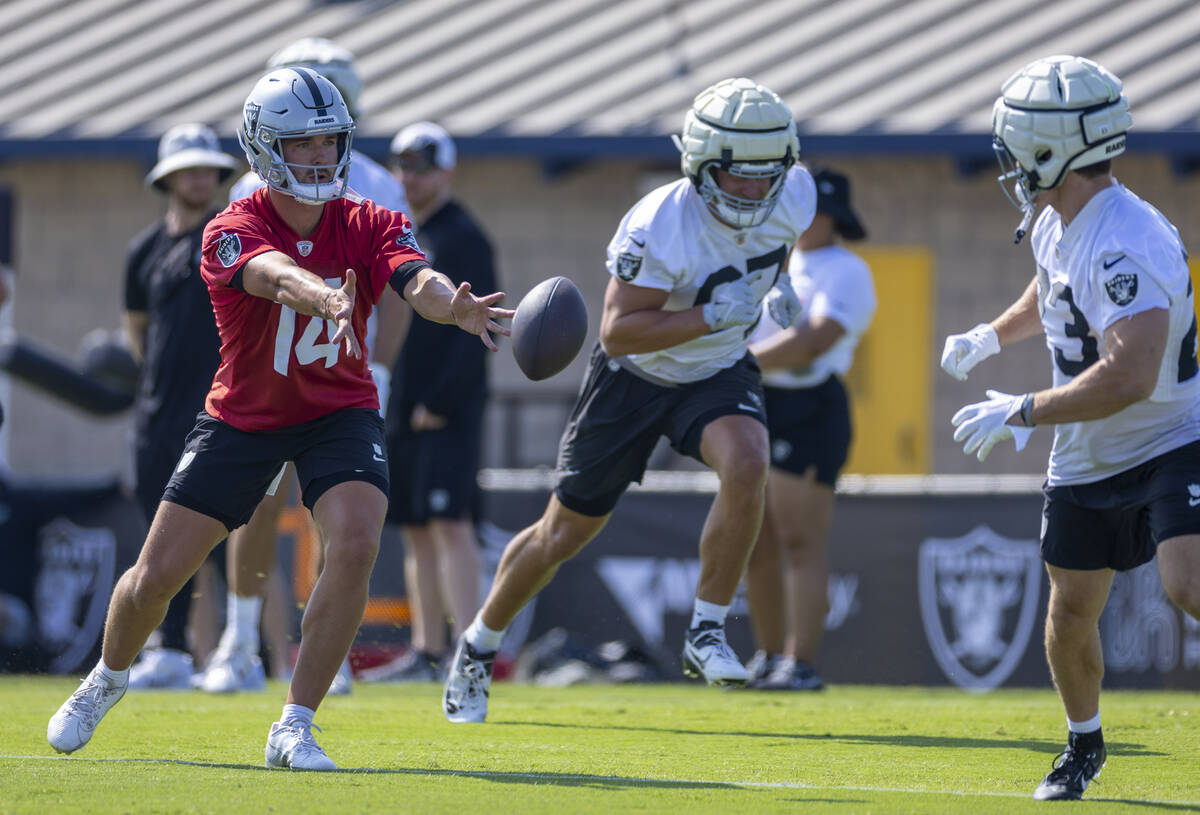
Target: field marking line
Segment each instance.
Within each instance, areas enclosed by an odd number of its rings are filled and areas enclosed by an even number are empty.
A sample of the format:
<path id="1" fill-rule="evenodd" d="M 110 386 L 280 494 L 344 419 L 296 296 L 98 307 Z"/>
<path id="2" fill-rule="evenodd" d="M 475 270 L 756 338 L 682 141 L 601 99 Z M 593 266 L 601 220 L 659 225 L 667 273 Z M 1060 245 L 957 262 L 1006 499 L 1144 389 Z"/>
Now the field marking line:
<path id="1" fill-rule="evenodd" d="M 489 780 L 515 779 L 541 781 L 584 781 L 617 782 L 650 786 L 667 785 L 706 787 L 722 786 L 761 789 L 790 789 L 828 792 L 833 791 L 955 796 L 960 797 L 976 796 L 1023 799 L 1032 799 L 1031 794 L 1012 792 L 948 790 L 852 785 L 820 785 L 801 782 L 776 782 L 741 780 L 716 780 L 661 778 L 644 778 L 571 774 L 457 770 L 440 770 L 405 768 L 341 768 L 338 772 L 345 774 L 395 774 L 473 778 Z M 98 758 L 39 755 L 0 755 L 0 759 L 70 761 L 98 763 L 126 763 L 171 764 L 186 766 L 215 766 L 220 763 L 167 759 L 137 758 Z M 1137 803 L 1145 805 L 1200 807 L 1200 801 L 1138 799 Z M 1128 800 L 1089 796 L 1088 801 L 1120 803 L 1130 803 Z M 247 769 L 262 770 L 273 769 L 254 765 L 240 765 Z M 219 764 L 226 767 L 237 765 Z"/>

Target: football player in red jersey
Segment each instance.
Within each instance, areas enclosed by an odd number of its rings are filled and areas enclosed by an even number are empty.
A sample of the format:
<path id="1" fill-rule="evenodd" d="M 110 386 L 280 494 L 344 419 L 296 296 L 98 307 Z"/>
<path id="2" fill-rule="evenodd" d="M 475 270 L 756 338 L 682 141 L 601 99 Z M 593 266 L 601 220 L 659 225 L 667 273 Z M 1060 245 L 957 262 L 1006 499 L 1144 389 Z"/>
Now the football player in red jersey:
<path id="1" fill-rule="evenodd" d="M 476 297 L 465 283 L 457 287 L 427 264 L 406 217 L 349 193 L 345 185 L 354 123 L 335 85 L 309 68 L 281 68 L 262 77 L 247 98 L 238 137 L 253 169 L 265 179 L 267 187 L 231 205 L 206 227 L 202 273 L 209 288 L 221 342 L 221 362 L 207 400 L 164 495 L 137 563 L 118 580 L 109 606 L 102 659 L 48 723 L 48 740 L 57 751 L 70 753 L 88 742 L 100 719 L 125 693 L 129 665 L 164 614 L 169 600 L 227 532 L 246 522 L 287 461 L 295 462 L 304 500 L 321 532 L 327 560 L 303 615 L 301 646 L 283 714 L 270 728 L 266 750 L 267 765 L 307 769 L 336 768 L 312 736 L 312 717 L 348 651 L 362 617 L 387 505 L 388 465 L 377 396 L 360 343 L 369 313 L 387 284 L 395 287 L 425 319 L 459 326 L 496 350 L 489 332 L 510 333 L 495 320 L 512 317 L 514 311 L 494 306 L 504 293 Z"/>

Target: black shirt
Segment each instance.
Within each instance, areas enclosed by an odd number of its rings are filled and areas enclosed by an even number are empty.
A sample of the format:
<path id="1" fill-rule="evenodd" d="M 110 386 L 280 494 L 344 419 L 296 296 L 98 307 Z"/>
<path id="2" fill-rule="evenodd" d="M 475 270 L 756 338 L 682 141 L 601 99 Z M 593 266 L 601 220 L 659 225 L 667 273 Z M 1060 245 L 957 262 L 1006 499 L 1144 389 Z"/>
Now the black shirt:
<path id="1" fill-rule="evenodd" d="M 406 430 L 414 406 L 421 403 L 431 412 L 452 421 L 458 415 L 470 415 L 466 410 L 483 401 L 487 394 L 486 348 L 479 337 L 465 332 L 453 324 L 438 324 L 415 315 L 392 373 L 391 392 L 387 414 L 391 428 Z M 481 228 L 457 202 L 450 200 L 418 228 L 417 239 L 431 266 L 455 283 L 469 282 L 475 296 L 493 293 L 497 287 L 492 248 Z"/>
<path id="2" fill-rule="evenodd" d="M 127 257 L 125 285 L 126 310 L 148 314 L 144 361 L 135 402 L 137 443 L 141 445 L 169 445 L 180 451 L 203 405 L 220 361 L 220 343 L 208 291 L 200 272 L 203 227 L 213 214 L 186 235 L 170 236 L 164 220 L 154 224 L 130 242 Z"/>

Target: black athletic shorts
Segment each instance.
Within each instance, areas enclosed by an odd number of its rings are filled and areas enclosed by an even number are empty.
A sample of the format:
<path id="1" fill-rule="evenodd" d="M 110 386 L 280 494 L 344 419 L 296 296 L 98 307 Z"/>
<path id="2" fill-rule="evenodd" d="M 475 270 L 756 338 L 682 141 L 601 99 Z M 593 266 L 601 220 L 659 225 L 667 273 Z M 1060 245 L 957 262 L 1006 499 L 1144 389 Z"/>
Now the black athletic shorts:
<path id="1" fill-rule="evenodd" d="M 483 412 L 481 406 L 469 416 L 459 417 L 442 429 L 434 431 L 399 433 L 389 438 L 389 454 L 391 474 L 391 489 L 388 513 L 388 522 L 404 525 L 423 525 L 434 519 L 469 519 L 475 516 L 478 503 L 477 474 L 481 457 Z"/>
<path id="2" fill-rule="evenodd" d="M 386 496 L 388 492 L 388 466 L 386 458 L 383 420 L 374 409 L 344 409 L 305 423 L 284 428 L 250 432 L 238 430 L 202 411 L 185 444 L 184 451 L 162 498 L 217 519 L 231 531 L 247 522 L 286 461 L 295 462 L 304 505 L 310 509 L 327 490 L 346 481 L 363 481 L 376 485 Z"/>
<path id="3" fill-rule="evenodd" d="M 595 517 L 609 514 L 630 482 L 640 482 L 659 437 L 666 436 L 674 449 L 699 461 L 702 430 L 715 419 L 732 414 L 752 416 L 765 424 L 760 368 L 749 354 L 732 366 L 704 380 L 678 385 L 651 380 L 622 366 L 618 360 L 607 357 L 598 343 L 592 354 L 579 396 L 561 439 L 557 465 L 555 493 L 563 505 L 576 512 Z"/>
<path id="4" fill-rule="evenodd" d="M 1041 540 L 1041 556 L 1049 564 L 1068 569 L 1091 570 L 1106 568 L 1121 571 L 1132 569 L 1153 559 L 1159 542 L 1185 534 L 1200 534 L 1200 441 L 1194 441 L 1114 476 L 1089 484 L 1046 487 Z"/>
<path id="5" fill-rule="evenodd" d="M 816 481 L 833 487 L 847 459 L 852 433 L 849 403 L 845 389 L 839 377 L 831 375 L 826 381 L 816 386 L 801 388 L 764 387 L 768 429 L 770 434 L 771 466 L 801 476 L 811 467 L 816 467 Z"/>

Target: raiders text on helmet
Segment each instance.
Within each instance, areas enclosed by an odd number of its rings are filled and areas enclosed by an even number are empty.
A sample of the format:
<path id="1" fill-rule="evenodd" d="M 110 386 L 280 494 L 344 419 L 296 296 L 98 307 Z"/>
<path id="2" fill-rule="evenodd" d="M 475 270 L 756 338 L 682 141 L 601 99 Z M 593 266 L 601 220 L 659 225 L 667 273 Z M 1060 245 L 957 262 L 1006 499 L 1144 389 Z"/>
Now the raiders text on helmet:
<path id="1" fill-rule="evenodd" d="M 362 81 L 355 64 L 354 56 L 351 52 L 324 38 L 307 37 L 289 44 L 274 54 L 267 63 L 268 70 L 283 67 L 306 67 L 316 71 L 329 80 L 338 88 L 352 117 L 358 119 L 360 108 L 358 102 L 362 87 Z"/>
<path id="2" fill-rule="evenodd" d="M 789 109 L 777 94 L 747 78 L 734 78 L 721 81 L 701 92 L 686 115 L 681 136 L 672 137 L 681 154 L 682 172 L 694 183 L 710 210 L 723 221 L 737 228 L 757 226 L 768 218 L 781 194 L 787 170 L 797 160 L 799 145 L 796 128 Z M 771 179 L 770 191 L 762 201 L 741 198 L 722 191 L 717 184 L 715 171 L 719 168 L 739 177 Z"/>
<path id="3" fill-rule="evenodd" d="M 1023 235 L 1034 210 L 1033 198 L 1040 192 L 1060 185 L 1067 172 L 1109 159 L 1125 151 L 1126 133 L 1133 122 L 1120 79 L 1101 66 L 1085 58 L 1060 55 L 1036 60 L 1009 77 L 993 107 L 993 145 L 1003 171 L 999 179 L 1007 195 L 1024 214 L 1017 240 Z"/>
<path id="4" fill-rule="evenodd" d="M 346 189 L 354 122 L 338 90 L 331 81 L 314 71 L 304 68 L 281 68 L 271 72 L 258 81 L 245 102 L 238 138 L 252 169 L 272 188 L 288 194 L 304 203 L 317 204 L 340 198 Z M 337 163 L 330 165 L 297 165 L 284 162 L 281 140 L 302 137 L 313 137 L 335 133 L 338 140 Z M 317 170 L 332 170 L 332 179 L 300 183 L 297 173 L 306 178 Z"/>

